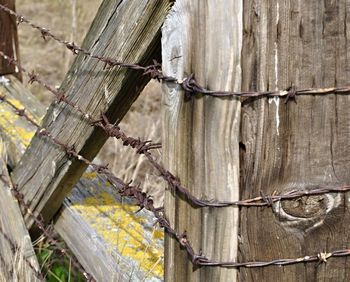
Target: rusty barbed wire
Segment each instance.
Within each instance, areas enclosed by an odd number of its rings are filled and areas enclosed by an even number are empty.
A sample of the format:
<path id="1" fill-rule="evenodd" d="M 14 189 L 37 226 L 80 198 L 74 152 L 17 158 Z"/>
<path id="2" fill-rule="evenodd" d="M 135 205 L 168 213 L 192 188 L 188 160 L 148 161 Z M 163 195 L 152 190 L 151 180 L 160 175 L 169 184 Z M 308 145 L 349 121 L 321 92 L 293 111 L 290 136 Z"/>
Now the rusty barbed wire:
<path id="1" fill-rule="evenodd" d="M 327 263 L 328 258 L 337 257 L 344 257 L 350 255 L 350 249 L 344 249 L 340 250 L 336 250 L 331 252 L 320 252 L 315 255 L 299 257 L 300 258 L 291 258 L 279 259 L 268 261 L 257 261 L 238 263 L 240 262 L 223 262 L 207 261 L 209 260 L 199 258 L 199 264 L 203 266 L 209 266 L 213 267 L 217 266 L 230 268 L 231 267 L 238 268 L 242 267 L 249 268 L 265 267 L 273 265 L 278 266 L 284 266 L 293 264 L 304 263 L 317 262 L 318 264 L 323 263 Z"/>
<path id="2" fill-rule="evenodd" d="M 66 249 L 61 247 L 56 239 L 53 237 L 45 226 L 44 220 L 41 214 L 35 215 L 34 214 L 31 210 L 28 203 L 24 200 L 24 195 L 18 191 L 16 185 L 14 185 L 12 189 L 13 194 L 20 204 L 20 205 L 26 209 L 26 214 L 28 214 L 34 221 L 36 226 L 40 229 L 42 233 L 48 240 L 50 244 L 54 246 L 56 250 L 64 256 L 68 258 L 74 267 L 80 271 L 86 279 L 86 281 L 92 282 L 96 282 L 95 281 L 91 274 L 88 273 L 76 258 L 69 254 L 69 253 Z"/>
<path id="3" fill-rule="evenodd" d="M 40 78 L 39 74 L 38 76 L 34 71 L 29 71 L 24 68 L 19 62 L 12 57 L 8 56 L 1 51 L 0 52 L 0 56 L 5 59 L 8 63 L 14 65 L 22 72 L 27 75 L 29 84 L 36 82 L 42 86 L 51 93 L 55 96 L 58 102 L 63 102 L 71 107 L 81 114 L 87 119 L 91 122 L 92 120 L 90 115 L 85 114 L 81 108 L 76 104 L 68 100 L 64 93 L 60 92 Z"/>
<path id="4" fill-rule="evenodd" d="M 2 228 L 1 223 L 0 226 L 0 233 L 2 236 L 8 243 L 12 251 L 15 252 L 16 250 L 20 250 L 20 247 L 14 242 L 11 239 Z M 28 258 L 23 255 L 22 257 L 24 261 L 33 271 L 36 277 L 41 281 L 45 281 L 45 279 L 39 269 L 38 271 L 34 266 L 28 259 Z M 0 256 L 2 264 L 4 264 L 6 267 L 6 264 L 3 258 Z"/>
<path id="5" fill-rule="evenodd" d="M 38 128 L 38 134 L 46 137 L 65 151 L 67 155 L 85 163 L 98 173 L 104 175 L 109 183 L 113 186 L 122 197 L 128 197 L 134 200 L 141 209 L 145 208 L 153 213 L 160 227 L 164 229 L 167 233 L 175 239 L 186 252 L 191 262 L 196 266 L 229 267 L 239 268 L 242 267 L 250 268 L 257 267 L 264 267 L 272 265 L 288 265 L 292 264 L 313 262 L 326 263 L 328 258 L 335 257 L 350 256 L 350 249 L 338 250 L 331 252 L 321 252 L 316 255 L 294 258 L 280 259 L 268 261 L 228 262 L 219 262 L 208 258 L 201 253 L 196 253 L 187 237 L 187 232 L 179 233 L 170 225 L 164 214 L 163 208 L 155 208 L 153 204 L 153 199 L 141 190 L 139 186 L 132 186 L 131 182 L 126 183 L 112 173 L 107 166 L 98 165 L 88 160 L 76 152 L 74 148 L 68 146 L 53 137 L 49 131 L 39 125 L 26 114 L 25 109 L 20 109 L 6 98 L 6 96 L 0 96 L 0 100 L 6 103 L 12 107 L 18 115 L 27 119 L 31 123 Z M 264 201 L 256 206 L 266 205 L 271 206 L 271 202 L 283 199 L 290 199 L 300 197 L 300 195 L 308 195 L 329 193 L 329 191 L 336 192 L 350 191 L 350 186 L 341 186 L 343 187 L 324 188 L 320 188 L 302 192 L 295 190 L 283 195 L 262 196 L 242 201 L 244 205 L 260 201 Z M 17 189 L 15 184 L 13 184 L 16 198 L 21 202 L 24 202 L 24 197 Z M 28 212 L 33 215 L 29 208 Z"/>
<path id="6" fill-rule="evenodd" d="M 123 145 L 127 146 L 129 145 L 135 149 L 138 154 L 144 154 L 153 167 L 157 169 L 161 176 L 170 186 L 174 188 L 177 193 L 184 196 L 190 203 L 197 207 L 217 207 L 240 206 L 250 207 L 255 206 L 272 206 L 273 203 L 278 201 L 289 200 L 301 197 L 329 193 L 346 192 L 350 191 L 350 185 L 344 185 L 336 187 L 319 187 L 309 190 L 292 190 L 282 195 L 278 195 L 274 193 L 271 195 L 263 195 L 251 199 L 234 201 L 208 201 L 199 199 L 190 193 L 188 189 L 181 184 L 180 180 L 167 170 L 158 162 L 156 160 L 150 152 L 150 149 L 158 148 L 159 143 L 152 143 L 150 140 L 144 141 L 130 137 L 120 130 L 119 126 L 114 125 L 110 123 L 105 115 L 102 115 L 101 120 L 95 124 L 103 129 L 109 137 L 114 137 L 123 141 Z"/>
<path id="7" fill-rule="evenodd" d="M 233 206 L 244 206 L 248 207 L 257 206 L 272 206 L 273 202 L 287 200 L 304 196 L 316 195 L 328 193 L 345 192 L 350 191 L 350 186 L 346 185 L 335 187 L 320 187 L 310 190 L 289 191 L 288 193 L 281 195 L 271 194 L 273 195 L 262 195 L 251 199 L 234 201 L 219 201 L 199 199 L 192 194 L 189 189 L 182 185 L 180 180 L 160 164 L 150 152 L 150 150 L 160 148 L 161 143 L 154 143 L 150 140 L 145 141 L 135 137 L 128 136 L 121 130 L 119 126 L 110 123 L 106 115 L 102 114 L 100 120 L 94 120 L 90 114 L 86 113 L 77 105 L 69 100 L 64 94 L 57 91 L 33 72 L 29 72 L 25 69 L 14 59 L 6 55 L 0 50 L 0 55 L 10 63 L 15 65 L 25 74 L 29 77 L 29 83 L 36 82 L 44 87 L 56 97 L 58 102 L 62 102 L 67 104 L 77 111 L 93 126 L 101 128 L 108 136 L 122 141 L 124 146 L 129 146 L 136 150 L 136 153 L 144 155 L 152 165 L 159 173 L 162 178 L 174 189 L 177 194 L 181 195 L 191 204 L 196 207 L 215 207 L 217 208 Z M 20 116 L 23 112 L 9 103 L 8 103 Z M 36 127 L 40 127 L 40 125 L 29 119 L 24 115 L 25 118 Z M 67 146 L 58 140 L 55 141 L 61 146 Z M 0 95 L 0 100 L 3 98 Z"/>
<path id="8" fill-rule="evenodd" d="M 265 262 L 218 262 L 210 260 L 201 254 L 196 254 L 187 238 L 186 232 L 181 234 L 176 232 L 170 225 L 167 219 L 164 217 L 162 209 L 158 209 L 153 206 L 153 200 L 139 189 L 139 187 L 130 185 L 131 183 L 125 183 L 108 170 L 107 166 L 101 166 L 93 163 L 77 153 L 74 149 L 56 139 L 45 129 L 38 126 L 38 134 L 42 136 L 46 136 L 65 150 L 68 156 L 73 157 L 88 164 L 97 172 L 105 175 L 107 179 L 114 187 L 118 189 L 121 195 L 133 198 L 141 208 L 145 208 L 153 212 L 159 224 L 169 234 L 175 238 L 186 251 L 193 264 L 200 266 L 245 267 L 262 267 L 270 265 L 286 265 L 296 263 L 315 262 L 313 261 L 326 262 L 328 258 L 333 257 L 348 256 L 350 253 L 349 249 L 334 251 L 330 253 L 322 252 L 312 256 L 305 256 L 301 258 L 287 259 L 281 259 Z M 350 92 L 350 87 L 314 88 L 296 89 L 295 87 L 291 87 L 285 90 L 271 91 L 253 91 L 243 92 L 217 91 L 209 90 L 201 86 L 195 79 L 193 73 L 182 80 L 169 76 L 165 76 L 162 72 L 160 64 L 155 61 L 153 65 L 145 66 L 134 64 L 119 62 L 114 59 L 93 54 L 71 42 L 63 40 L 53 34 L 48 30 L 32 23 L 28 20 L 2 5 L 0 5 L 0 9 L 16 17 L 19 23 L 25 22 L 33 28 L 38 29 L 45 40 L 48 36 L 56 41 L 64 45 L 75 54 L 83 53 L 81 54 L 91 57 L 104 63 L 106 68 L 111 68 L 117 66 L 130 69 L 143 71 L 144 75 L 148 75 L 153 79 L 165 82 L 171 82 L 177 84 L 183 88 L 187 97 L 199 93 L 216 97 L 227 97 L 231 96 L 242 97 L 259 97 L 263 96 L 272 97 L 286 97 L 286 103 L 290 99 L 295 99 L 297 95 L 305 95 L 328 94 L 332 93 L 339 94 L 345 94 Z M 219 202 L 220 206 L 228 205 L 247 206 L 270 206 L 277 201 L 296 198 L 307 195 L 312 195 L 336 192 L 346 192 L 350 190 L 349 186 L 340 186 L 342 187 L 325 188 L 321 188 L 305 191 L 293 191 L 283 195 L 272 195 L 268 196 L 264 195 L 247 200 L 231 202 Z M 174 183 L 171 185 L 188 198 L 193 200 L 193 203 L 199 206 L 212 206 L 219 203 L 208 202 L 196 199 L 188 190 L 181 186 L 178 179 L 169 172 L 164 169 L 164 176 Z M 67 100 L 64 94 L 60 93 L 41 80 L 33 73 L 29 73 L 30 77 L 29 82 L 31 83 L 35 81 L 45 86 L 45 88 L 54 93 L 57 98 L 73 107 L 91 121 L 91 117 L 83 112 L 80 108 Z M 147 155 L 147 151 L 160 145 L 151 145 L 151 141 L 142 141 L 139 139 L 128 139 L 135 142 L 122 142 L 127 145 L 137 149 L 137 152 Z M 16 113 L 24 117 L 29 121 L 31 119 L 26 114 L 24 109 L 17 109 Z M 111 126 L 118 128 L 101 118 L 104 123 L 104 127 L 108 126 L 111 132 Z M 100 126 L 101 121 L 92 121 Z M 2 101 L 6 101 L 4 97 L 0 97 Z"/>
<path id="9" fill-rule="evenodd" d="M 350 86 L 333 87 L 325 88 L 311 88 L 297 89 L 295 86 L 291 86 L 284 90 L 266 91 L 240 91 L 242 92 L 224 91 L 220 90 L 218 91 L 207 89 L 199 84 L 195 79 L 194 73 L 182 79 L 178 79 L 174 77 L 165 75 L 162 71 L 161 66 L 158 62 L 154 60 L 152 65 L 144 66 L 131 63 L 121 62 L 109 57 L 97 55 L 77 45 L 73 42 L 61 39 L 60 37 L 54 34 L 48 29 L 35 24 L 23 16 L 5 6 L 0 4 L 0 10 L 1 10 L 13 16 L 17 19 L 18 24 L 25 23 L 34 29 L 38 30 L 44 40 L 50 38 L 63 45 L 75 55 L 80 54 L 96 59 L 104 63 L 106 69 L 107 68 L 120 67 L 139 71 L 143 71 L 143 75 L 148 75 L 151 79 L 155 79 L 159 81 L 173 83 L 179 85 L 185 92 L 186 98 L 190 98 L 197 93 L 198 93 L 215 97 L 245 97 L 249 98 L 256 97 L 285 97 L 285 103 L 292 99 L 295 100 L 298 95 L 315 95 L 338 94 L 345 94 L 350 93 Z M 66 99 L 63 95 L 61 99 Z"/>
<path id="10" fill-rule="evenodd" d="M 92 282 L 96 282 L 92 276 L 92 275 L 86 272 L 84 268 L 75 257 L 71 256 L 68 251 L 64 248 L 60 247 L 58 241 L 54 237 L 49 231 L 41 214 L 35 215 L 31 209 L 29 204 L 24 200 L 24 195 L 18 191 L 16 184 L 12 182 L 12 179 L 10 178 L 11 183 L 8 183 L 0 174 L 0 180 L 8 186 L 16 199 L 21 207 L 25 209 L 25 213 L 29 215 L 33 219 L 34 223 L 42 233 L 48 240 L 51 245 L 55 247 L 56 250 L 71 261 L 74 267 L 80 271 L 83 274 L 87 281 Z M 22 115 L 21 113 L 22 111 L 18 109 L 16 113 L 20 116 L 27 116 L 26 114 Z M 4 236 L 3 230 L 0 231 Z M 12 104 L 11 102 L 9 102 L 9 105 Z M 4 100 L 0 99 L 2 101 L 6 101 Z M 28 116 L 29 120 L 31 118 Z"/>
<path id="11" fill-rule="evenodd" d="M 153 167 L 157 169 L 163 179 L 168 182 L 169 185 L 174 188 L 177 193 L 184 195 L 184 198 L 190 202 L 193 205 L 197 207 L 225 207 L 233 205 L 237 205 L 237 202 L 228 202 L 206 201 L 199 199 L 192 195 L 188 189 L 181 184 L 180 180 L 167 170 L 153 157 L 149 151 L 152 149 L 156 149 L 161 147 L 161 143 L 154 143 L 150 140 L 143 141 L 139 138 L 128 136 L 117 126 L 109 122 L 108 118 L 103 113 L 100 120 L 95 120 L 93 119 L 90 114 L 86 113 L 76 104 L 68 100 L 68 98 L 62 93 L 56 90 L 47 83 L 37 74 L 33 71 L 29 72 L 19 63 L 15 59 L 8 56 L 1 51 L 0 52 L 0 56 L 2 57 L 10 63 L 16 66 L 21 70 L 23 74 L 27 75 L 29 79 L 29 83 L 37 82 L 50 92 L 56 97 L 57 101 L 65 103 L 81 114 L 84 119 L 85 119 L 93 126 L 101 128 L 109 137 L 113 137 L 122 140 L 124 146 L 129 146 L 135 149 L 138 154 L 144 154 Z M 39 124 L 33 124 L 38 128 Z"/>

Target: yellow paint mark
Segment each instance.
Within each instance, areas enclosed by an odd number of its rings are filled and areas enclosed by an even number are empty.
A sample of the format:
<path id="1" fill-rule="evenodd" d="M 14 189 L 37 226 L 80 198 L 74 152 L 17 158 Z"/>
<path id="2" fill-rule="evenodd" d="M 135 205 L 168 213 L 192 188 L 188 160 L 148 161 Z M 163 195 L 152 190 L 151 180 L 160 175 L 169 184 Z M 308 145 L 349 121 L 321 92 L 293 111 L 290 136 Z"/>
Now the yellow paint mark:
<path id="1" fill-rule="evenodd" d="M 163 248 L 155 246 L 155 242 L 147 242 L 145 239 L 143 224 L 145 219 L 135 214 L 139 207 L 118 203 L 113 197 L 104 191 L 97 197 L 86 198 L 82 204 L 75 204 L 71 207 L 81 212 L 81 214 L 90 224 L 96 231 L 100 235 L 114 248 L 117 248 L 118 252 L 124 256 L 129 257 L 138 262 L 141 269 L 145 272 L 150 272 L 153 276 L 163 277 L 164 270 L 163 265 L 159 263 L 159 259 L 163 256 Z M 161 231 L 155 230 L 151 239 L 161 239 L 163 235 Z"/>
<path id="2" fill-rule="evenodd" d="M 0 104 L 0 125 L 5 133 L 6 136 L 10 137 L 13 141 L 15 144 L 19 140 L 24 146 L 28 146 L 31 140 L 35 133 L 35 130 L 30 130 L 25 128 L 21 126 L 16 126 L 16 124 L 21 117 L 20 117 L 3 104 Z"/>
<path id="3" fill-rule="evenodd" d="M 164 232 L 160 230 L 155 230 L 153 233 L 152 239 L 153 238 L 155 240 L 163 240 L 164 238 Z"/>
<path id="4" fill-rule="evenodd" d="M 83 177 L 87 179 L 92 181 L 97 179 L 97 174 L 94 170 L 93 172 L 84 172 Z"/>
<path id="5" fill-rule="evenodd" d="M 28 146 L 31 140 L 35 133 L 35 129 L 32 130 L 23 126 L 27 123 L 29 126 L 29 123 L 24 118 L 17 115 L 12 108 L 4 103 L 0 103 L 0 125 L 2 129 L 6 136 L 7 136 L 11 139 L 13 143 L 18 144 L 18 142 L 22 143 L 26 147 Z M 7 100 L 15 106 L 20 109 L 24 108 L 23 104 L 19 101 L 11 97 L 7 97 Z M 40 123 L 43 117 L 37 118 L 34 116 L 27 110 L 26 113 L 30 118 L 39 123 Z M 7 94 L 0 90 L 1 95 L 5 95 Z M 20 119 L 24 123 L 19 123 Z"/>

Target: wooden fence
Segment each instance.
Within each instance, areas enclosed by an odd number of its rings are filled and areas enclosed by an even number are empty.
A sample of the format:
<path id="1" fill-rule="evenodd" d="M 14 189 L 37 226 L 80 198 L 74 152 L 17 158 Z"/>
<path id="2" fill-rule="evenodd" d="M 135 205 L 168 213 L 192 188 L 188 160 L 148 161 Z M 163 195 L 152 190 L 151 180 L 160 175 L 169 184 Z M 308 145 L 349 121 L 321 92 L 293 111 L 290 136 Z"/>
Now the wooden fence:
<path id="1" fill-rule="evenodd" d="M 348 279 L 347 257 L 350 253 L 348 235 L 348 165 L 350 156 L 347 144 L 350 134 L 347 110 L 349 89 L 346 85 L 349 71 L 347 40 L 348 1 L 232 1 L 156 1 L 104 0 L 81 47 L 57 37 L 51 32 L 14 13 L 13 1 L 2 1 L 0 7 L 1 39 L 7 47 L 1 49 L 0 82 L 1 175 L 0 204 L 4 212 L 0 212 L 0 264 L 5 271 L 4 278 L 24 277 L 29 281 L 43 280 L 30 240 L 42 233 L 50 238 L 45 227 L 51 221 L 77 259 L 72 258 L 77 267 L 82 267 L 87 280 L 108 281 L 163 281 L 163 233 L 153 225 L 157 222 L 166 231 L 164 254 L 164 279 L 168 281 L 331 281 Z M 164 209 L 155 208 L 152 200 L 137 187 L 122 182 L 106 167 L 91 162 L 109 136 L 115 137 L 145 156 L 169 184 Z M 36 73 L 25 70 L 19 63 L 15 21 L 36 28 L 42 37 L 56 41 L 71 50 L 77 56 L 58 91 Z M 159 145 L 126 136 L 117 126 L 150 78 L 163 81 L 163 166 L 149 152 Z M 57 99 L 46 112 L 18 79 L 24 76 L 48 89 Z M 23 259 L 23 267 L 13 268 L 14 247 Z M 152 60 L 162 61 L 161 67 Z"/>

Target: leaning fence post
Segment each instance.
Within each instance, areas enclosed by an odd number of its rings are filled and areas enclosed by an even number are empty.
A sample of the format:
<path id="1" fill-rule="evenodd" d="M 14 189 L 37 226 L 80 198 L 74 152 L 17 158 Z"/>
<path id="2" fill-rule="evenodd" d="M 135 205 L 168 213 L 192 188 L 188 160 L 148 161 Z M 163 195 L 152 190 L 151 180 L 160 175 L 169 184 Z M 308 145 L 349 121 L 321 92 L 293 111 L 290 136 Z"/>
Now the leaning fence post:
<path id="1" fill-rule="evenodd" d="M 239 199 L 239 144 L 240 102 L 235 98 L 225 99 L 196 95 L 186 99 L 183 91 L 174 85 L 167 84 L 164 88 L 163 107 L 163 152 L 165 164 L 196 197 L 209 200 L 232 201 Z M 242 1 L 213 1 L 209 0 L 201 1 L 179 0 L 174 6 L 162 30 L 162 57 L 164 73 L 181 80 L 193 72 L 197 81 L 209 89 L 240 90 L 241 79 L 240 64 L 240 56 L 242 40 Z M 223 208 L 206 208 L 196 209 L 172 192 L 167 192 L 165 199 L 166 215 L 178 232 L 187 231 L 187 236 L 198 254 L 201 250 L 206 257 L 220 261 L 235 261 L 237 252 L 238 209 L 233 207 Z M 217 267 L 197 267 L 191 263 L 172 237 L 167 236 L 165 247 L 165 280 L 170 281 L 236 281 L 236 270 Z"/>
<path id="2" fill-rule="evenodd" d="M 4 12 L 0 10 L 0 50 L 6 54 L 17 59 L 18 61 L 19 57 L 18 39 L 17 32 L 17 25 L 15 17 L 11 16 Z M 21 79 L 21 75 L 18 69 L 14 65 L 10 65 L 4 58 L 0 58 L 0 75 L 13 74 L 18 78 Z M 0 4 L 1 4 L 13 10 L 15 9 L 15 0 L 0 0 Z"/>

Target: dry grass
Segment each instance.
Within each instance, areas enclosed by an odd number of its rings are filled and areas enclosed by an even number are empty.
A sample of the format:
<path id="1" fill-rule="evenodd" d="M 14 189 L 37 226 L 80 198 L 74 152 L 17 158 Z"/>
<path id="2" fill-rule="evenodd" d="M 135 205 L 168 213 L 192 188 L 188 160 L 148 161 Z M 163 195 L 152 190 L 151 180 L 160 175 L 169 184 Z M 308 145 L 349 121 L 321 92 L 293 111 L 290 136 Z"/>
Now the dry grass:
<path id="1" fill-rule="evenodd" d="M 144 156 L 140 155 L 136 155 L 134 150 L 123 146 L 119 140 L 110 138 L 98 156 L 98 161 L 103 164 L 107 162 L 114 173 L 125 181 L 133 180 L 133 184 L 140 184 L 144 191 L 153 196 L 156 206 L 161 206 L 163 203 L 163 197 L 164 189 L 163 180 L 160 178 Z M 155 142 L 159 142 L 161 138 L 160 104 L 161 92 L 159 83 L 154 82 L 150 82 L 145 89 L 139 98 L 134 104 L 120 125 L 121 129 L 125 131 L 128 135 L 135 137 L 139 137 L 144 140 L 152 140 Z M 160 160 L 160 152 L 154 151 L 152 153 Z"/>
<path id="2" fill-rule="evenodd" d="M 102 0 L 63 0 L 59 1 L 45 0 L 40 1 L 26 0 L 17 0 L 16 3 L 18 12 L 31 19 L 36 23 L 47 28 L 62 37 L 81 44 L 95 14 Z M 44 41 L 38 33 L 22 23 L 19 27 L 20 54 L 22 63 L 27 69 L 36 71 L 52 85 L 59 86 L 65 75 L 74 57 L 70 51 L 51 40 Z M 109 163 L 116 175 L 127 181 L 132 180 L 136 183 L 141 183 L 144 189 L 154 195 L 157 203 L 162 204 L 163 185 L 159 178 L 143 157 L 135 154 L 133 150 L 122 146 L 119 141 L 109 140 L 103 148 L 97 158 L 100 163 Z M 129 112 L 121 124 L 121 128 L 132 136 L 160 141 L 160 101 L 161 93 L 160 86 L 153 81 L 146 88 Z M 28 86 L 33 94 L 37 96 L 41 101 L 47 105 L 52 101 L 52 96 L 39 85 L 35 84 Z"/>
<path id="3" fill-rule="evenodd" d="M 101 1 L 102 0 L 44 0 L 40 1 L 28 0 L 17 0 L 16 5 L 17 11 L 38 24 L 51 30 L 56 34 L 63 38 L 81 44 Z M 44 77 L 52 85 L 59 85 L 63 79 L 73 59 L 72 53 L 55 42 L 51 40 L 44 41 L 41 37 L 39 32 L 32 29 L 28 26 L 23 24 L 19 26 L 19 39 L 21 60 L 24 66 L 29 70 L 34 69 Z M 38 85 L 34 84 L 29 86 L 31 91 L 41 99 L 47 105 L 53 98 Z"/>

